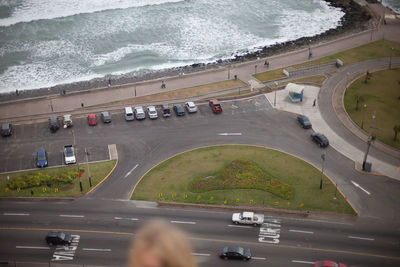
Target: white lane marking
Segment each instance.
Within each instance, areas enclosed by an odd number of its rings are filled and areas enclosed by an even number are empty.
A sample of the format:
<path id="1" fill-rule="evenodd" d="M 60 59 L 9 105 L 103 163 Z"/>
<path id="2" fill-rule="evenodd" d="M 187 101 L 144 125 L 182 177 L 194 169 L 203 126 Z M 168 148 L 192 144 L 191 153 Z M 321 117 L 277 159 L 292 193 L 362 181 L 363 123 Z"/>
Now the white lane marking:
<path id="1" fill-rule="evenodd" d="M 248 226 L 238 225 L 228 225 L 228 227 L 232 227 L 243 228 L 254 228 L 252 226 Z"/>
<path id="2" fill-rule="evenodd" d="M 125 178 L 131 174 L 139 165 L 137 164 L 123 177 Z"/>
<path id="3" fill-rule="evenodd" d="M 16 246 L 17 249 L 51 249 L 48 247 L 43 247 L 29 246 Z"/>
<path id="4" fill-rule="evenodd" d="M 210 254 L 196 253 L 191 253 L 192 255 L 197 256 L 210 256 Z"/>
<path id="5" fill-rule="evenodd" d="M 82 218 L 86 216 L 82 215 L 62 215 L 64 214 L 58 216 L 62 217 L 66 217 L 77 218 Z"/>
<path id="6" fill-rule="evenodd" d="M 304 261 L 292 260 L 293 263 L 299 263 L 310 264 L 314 265 L 316 263 L 314 262 Z"/>
<path id="7" fill-rule="evenodd" d="M 184 224 L 196 224 L 196 222 L 192 222 L 180 221 L 170 221 L 171 223 Z"/>
<path id="8" fill-rule="evenodd" d="M 266 258 L 262 257 L 253 257 L 252 255 L 251 259 L 262 260 L 266 260 Z"/>
<path id="9" fill-rule="evenodd" d="M 366 240 L 370 241 L 374 241 L 374 239 L 372 238 L 356 237 L 357 236 L 348 236 L 348 238 L 355 239 Z"/>
<path id="10" fill-rule="evenodd" d="M 243 134 L 241 133 L 220 133 L 217 135 L 224 136 L 240 136 Z"/>
<path id="11" fill-rule="evenodd" d="M 90 248 L 82 248 L 82 250 L 89 251 L 98 251 L 105 252 L 109 252 L 112 250 L 110 249 L 104 249 Z"/>
<path id="12" fill-rule="evenodd" d="M 27 213 L 3 213 L 3 215 L 8 216 L 28 216 L 31 214 Z"/>
<path id="13" fill-rule="evenodd" d="M 359 188 L 367 194 L 370 195 L 370 192 L 369 192 L 363 188 L 357 183 L 351 180 L 351 182 L 352 182 L 354 186 Z"/>
<path id="14" fill-rule="evenodd" d="M 134 218 L 128 218 L 118 217 L 114 217 L 114 219 L 119 220 L 129 220 L 136 221 L 140 219 Z"/>
<path id="15" fill-rule="evenodd" d="M 231 105 L 233 109 L 235 109 L 239 108 L 239 107 L 233 104 Z"/>
<path id="16" fill-rule="evenodd" d="M 308 234 L 314 234 L 314 232 L 308 231 L 294 230 L 288 230 L 291 232 L 303 233 Z"/>

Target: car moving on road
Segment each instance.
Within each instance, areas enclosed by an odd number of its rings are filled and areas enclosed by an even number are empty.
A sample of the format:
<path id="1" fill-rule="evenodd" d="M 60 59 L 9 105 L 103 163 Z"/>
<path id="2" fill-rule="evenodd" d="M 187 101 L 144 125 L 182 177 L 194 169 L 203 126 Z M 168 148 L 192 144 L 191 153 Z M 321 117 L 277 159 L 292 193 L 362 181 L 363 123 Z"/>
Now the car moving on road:
<path id="1" fill-rule="evenodd" d="M 188 113 L 196 113 L 198 110 L 197 106 L 193 103 L 195 102 L 188 101 L 190 102 L 186 102 L 185 104 L 186 110 L 187 108 Z"/>
<path id="2" fill-rule="evenodd" d="M 220 252 L 219 256 L 222 258 L 226 260 L 229 259 L 238 259 L 247 261 L 251 259 L 251 253 L 249 248 L 245 248 L 237 246 L 224 246 L 220 251 Z"/>
<path id="3" fill-rule="evenodd" d="M 39 149 L 37 152 L 36 162 L 36 166 L 40 168 L 49 166 L 48 165 L 48 157 L 47 153 L 45 149 Z"/>
<path id="4" fill-rule="evenodd" d="M 64 154 L 65 164 L 74 164 L 76 163 L 76 159 L 73 146 L 71 145 L 67 145 L 65 146 L 64 147 Z"/>
<path id="5" fill-rule="evenodd" d="M 252 224 L 255 226 L 261 225 L 264 221 L 264 215 L 262 214 L 257 214 L 253 212 L 243 212 L 241 213 L 233 213 L 232 218 L 232 222 L 236 224 Z"/>
<path id="6" fill-rule="evenodd" d="M 308 117 L 304 115 L 301 115 L 297 116 L 297 119 L 300 124 L 304 129 L 308 129 L 312 127 L 312 125 Z"/>
<path id="7" fill-rule="evenodd" d="M 311 134 L 311 136 L 312 140 L 318 144 L 319 144 L 320 147 L 325 147 L 329 146 L 329 142 L 326 136 L 321 133 L 315 132 Z"/>
<path id="8" fill-rule="evenodd" d="M 315 267 L 347 267 L 347 265 L 342 263 L 337 263 L 329 260 L 325 260 L 323 261 L 319 261 L 315 262 Z"/>
<path id="9" fill-rule="evenodd" d="M 185 111 L 181 104 L 174 104 L 173 108 L 177 116 L 183 116 L 185 115 Z"/>
<path id="10" fill-rule="evenodd" d="M 47 243 L 49 246 L 56 245 L 70 245 L 72 242 L 72 236 L 63 232 L 57 231 L 51 231 L 49 232 L 48 232 L 45 239 Z"/>
<path id="11" fill-rule="evenodd" d="M 157 119 L 158 117 L 157 111 L 155 107 L 153 106 L 148 106 L 147 108 L 147 112 L 150 119 Z"/>
<path id="12" fill-rule="evenodd" d="M 98 123 L 96 114 L 89 114 L 88 117 L 88 124 L 91 126 L 96 126 L 97 124 Z"/>

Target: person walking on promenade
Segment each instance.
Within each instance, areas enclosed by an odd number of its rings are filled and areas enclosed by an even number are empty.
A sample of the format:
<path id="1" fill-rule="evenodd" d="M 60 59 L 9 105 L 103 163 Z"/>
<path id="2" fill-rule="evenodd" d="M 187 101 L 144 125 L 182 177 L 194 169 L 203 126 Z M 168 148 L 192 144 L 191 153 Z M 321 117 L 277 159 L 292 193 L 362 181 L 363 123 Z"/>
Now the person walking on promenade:
<path id="1" fill-rule="evenodd" d="M 269 68 L 269 63 L 266 59 L 264 65 L 264 66 L 268 68 Z"/>
<path id="2" fill-rule="evenodd" d="M 108 87 L 112 86 L 111 85 L 111 77 L 109 77 L 108 82 Z"/>
<path id="3" fill-rule="evenodd" d="M 161 86 L 161 88 L 166 88 L 166 85 L 164 81 L 162 81 Z"/>
<path id="4" fill-rule="evenodd" d="M 317 106 L 316 105 L 316 99 L 314 99 L 313 102 L 313 107 Z"/>

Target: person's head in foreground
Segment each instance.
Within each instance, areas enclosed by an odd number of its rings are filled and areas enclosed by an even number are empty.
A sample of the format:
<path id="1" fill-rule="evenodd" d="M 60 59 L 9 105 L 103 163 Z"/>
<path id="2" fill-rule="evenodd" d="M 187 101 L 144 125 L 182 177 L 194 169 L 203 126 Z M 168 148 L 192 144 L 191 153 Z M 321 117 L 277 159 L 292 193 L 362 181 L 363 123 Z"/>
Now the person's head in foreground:
<path id="1" fill-rule="evenodd" d="M 196 263 L 194 258 L 191 253 L 191 245 L 187 237 L 182 231 L 162 220 L 153 220 L 140 229 L 133 243 L 133 250 L 131 253 L 128 264 L 129 267 L 195 267 Z"/>

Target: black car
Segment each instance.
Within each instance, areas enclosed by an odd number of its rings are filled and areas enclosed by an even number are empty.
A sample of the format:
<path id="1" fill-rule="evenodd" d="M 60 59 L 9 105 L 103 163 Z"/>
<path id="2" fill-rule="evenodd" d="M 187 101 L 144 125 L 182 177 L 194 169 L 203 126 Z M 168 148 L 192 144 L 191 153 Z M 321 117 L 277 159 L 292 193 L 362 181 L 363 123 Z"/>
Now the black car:
<path id="1" fill-rule="evenodd" d="M 185 115 L 185 111 L 182 105 L 180 104 L 174 104 L 173 108 L 177 116 L 183 116 Z"/>
<path id="2" fill-rule="evenodd" d="M 312 140 L 316 142 L 321 147 L 327 147 L 329 144 L 329 142 L 326 136 L 320 133 L 316 132 L 312 133 L 311 136 Z"/>
<path id="3" fill-rule="evenodd" d="M 63 232 L 57 231 L 51 231 L 47 233 L 46 240 L 47 244 L 51 246 L 54 245 L 70 245 L 72 241 L 72 236 Z"/>
<path id="4" fill-rule="evenodd" d="M 105 123 L 111 123 L 111 116 L 109 112 L 108 111 L 104 111 L 102 112 L 101 113 L 101 118 L 104 124 Z"/>
<path id="5" fill-rule="evenodd" d="M 4 122 L 3 124 L 2 122 L 1 135 L 5 137 L 8 136 L 12 135 L 12 131 L 13 129 L 11 123 L 7 122 Z"/>
<path id="6" fill-rule="evenodd" d="M 308 129 L 312 127 L 312 125 L 308 117 L 303 115 L 299 115 L 298 117 L 297 115 L 297 119 L 300 124 L 304 129 Z"/>
<path id="7" fill-rule="evenodd" d="M 44 167 L 48 166 L 48 157 L 47 153 L 45 149 L 39 149 L 37 153 L 36 163 L 37 167 L 41 168 Z"/>
<path id="8" fill-rule="evenodd" d="M 54 133 L 55 132 L 59 129 L 60 125 L 60 122 L 58 118 L 59 117 L 53 116 L 49 118 L 49 125 L 50 131 Z"/>
<path id="9" fill-rule="evenodd" d="M 245 248 L 237 246 L 224 246 L 220 251 L 220 252 L 219 256 L 224 259 L 226 260 L 229 259 L 235 259 L 246 260 L 246 261 L 251 259 L 251 253 L 249 248 Z"/>

